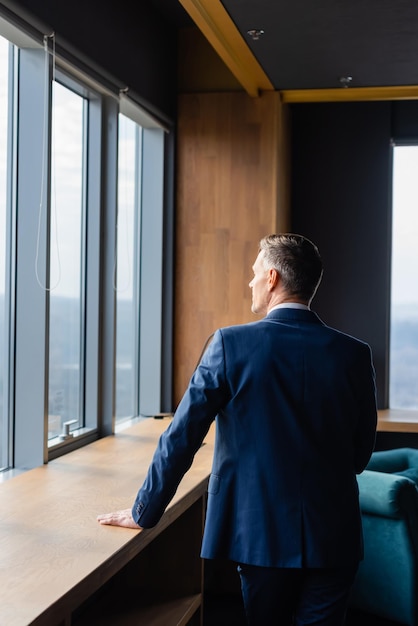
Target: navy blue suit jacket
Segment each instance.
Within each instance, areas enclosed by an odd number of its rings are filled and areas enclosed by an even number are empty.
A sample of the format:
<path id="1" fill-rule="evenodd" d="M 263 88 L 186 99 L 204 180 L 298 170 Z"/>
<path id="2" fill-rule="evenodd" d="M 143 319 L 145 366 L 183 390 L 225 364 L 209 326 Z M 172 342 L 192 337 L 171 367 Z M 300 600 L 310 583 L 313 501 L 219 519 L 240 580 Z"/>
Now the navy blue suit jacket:
<path id="1" fill-rule="evenodd" d="M 367 344 L 327 326 L 310 310 L 282 308 L 273 311 L 260 321 L 218 330 L 196 370 L 168 428 L 161 436 L 144 484 L 139 491 L 132 510 L 135 521 L 145 529 L 156 524 L 173 496 L 211 424 L 216 418 L 216 436 L 212 472 L 209 480 L 207 513 L 201 555 L 205 558 L 224 558 L 253 565 L 281 567 L 332 567 L 352 564 L 363 556 L 362 533 L 356 474 L 363 471 L 373 451 L 377 419 L 374 370 L 370 348 Z"/>

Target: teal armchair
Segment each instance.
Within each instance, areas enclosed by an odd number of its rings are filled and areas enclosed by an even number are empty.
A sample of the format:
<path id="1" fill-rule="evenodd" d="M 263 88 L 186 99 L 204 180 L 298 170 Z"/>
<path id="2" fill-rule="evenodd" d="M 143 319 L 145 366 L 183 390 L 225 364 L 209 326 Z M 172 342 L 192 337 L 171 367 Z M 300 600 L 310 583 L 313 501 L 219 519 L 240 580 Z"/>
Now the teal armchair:
<path id="1" fill-rule="evenodd" d="M 365 557 L 360 566 L 352 593 L 351 606 L 356 609 L 410 626 L 418 626 L 418 450 L 409 448 L 374 452 L 366 469 L 358 478 L 363 525 Z"/>

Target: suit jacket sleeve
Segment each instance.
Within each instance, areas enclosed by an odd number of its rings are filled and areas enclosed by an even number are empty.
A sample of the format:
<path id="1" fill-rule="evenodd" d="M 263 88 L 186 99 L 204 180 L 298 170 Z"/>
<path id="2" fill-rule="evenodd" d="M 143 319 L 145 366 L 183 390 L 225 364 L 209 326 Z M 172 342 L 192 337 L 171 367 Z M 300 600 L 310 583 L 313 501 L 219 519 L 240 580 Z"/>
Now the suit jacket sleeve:
<path id="1" fill-rule="evenodd" d="M 355 436 L 354 448 L 355 452 L 355 470 L 357 474 L 361 473 L 367 465 L 374 449 L 375 444 L 377 420 L 376 395 L 375 374 L 370 347 L 364 343 L 364 357 L 358 365 L 358 378 L 362 384 L 362 388 L 359 414 Z"/>
<path id="2" fill-rule="evenodd" d="M 175 493 L 182 478 L 192 464 L 194 457 L 218 412 L 228 399 L 228 388 L 225 377 L 224 351 L 221 331 L 217 331 L 195 372 L 169 426 L 160 438 L 144 482 L 137 495 L 132 510 L 132 516 L 136 523 L 144 528 L 150 528 L 158 522 Z"/>

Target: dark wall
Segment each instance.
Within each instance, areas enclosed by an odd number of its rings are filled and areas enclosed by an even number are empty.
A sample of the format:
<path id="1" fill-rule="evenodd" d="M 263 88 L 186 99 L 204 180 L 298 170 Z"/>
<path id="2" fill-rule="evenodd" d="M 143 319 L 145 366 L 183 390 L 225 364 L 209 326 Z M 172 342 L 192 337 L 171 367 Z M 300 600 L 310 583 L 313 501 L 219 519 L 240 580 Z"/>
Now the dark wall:
<path id="1" fill-rule="evenodd" d="M 393 139 L 397 142 L 418 143 L 418 101 L 409 100 L 411 101 L 397 101 L 392 104 L 392 133 Z"/>
<path id="2" fill-rule="evenodd" d="M 381 450 L 393 449 L 394 448 L 410 447 L 418 449 L 418 433 L 396 432 L 391 431 L 389 432 L 379 431 L 377 434 L 375 448 L 376 451 Z"/>
<path id="3" fill-rule="evenodd" d="M 313 303 L 313 308 L 325 322 L 368 342 L 372 348 L 376 370 L 379 408 L 387 408 L 390 276 L 391 179 L 391 102 L 366 102 L 364 103 L 301 104 L 291 106 L 292 130 L 292 230 L 311 238 L 319 247 L 324 263 L 323 281 Z"/>
<path id="4" fill-rule="evenodd" d="M 129 87 L 131 91 L 139 96 L 152 112 L 174 121 L 176 112 L 177 75 L 177 31 L 174 24 L 165 19 L 150 2 L 133 2 L 129 0 L 121 0 L 111 2 L 104 0 L 74 0 L 65 3 L 54 0 L 4 0 L 4 6 L 48 34 L 55 31 L 57 48 L 63 46 L 88 64 L 93 63 L 116 80 L 118 87 Z"/>

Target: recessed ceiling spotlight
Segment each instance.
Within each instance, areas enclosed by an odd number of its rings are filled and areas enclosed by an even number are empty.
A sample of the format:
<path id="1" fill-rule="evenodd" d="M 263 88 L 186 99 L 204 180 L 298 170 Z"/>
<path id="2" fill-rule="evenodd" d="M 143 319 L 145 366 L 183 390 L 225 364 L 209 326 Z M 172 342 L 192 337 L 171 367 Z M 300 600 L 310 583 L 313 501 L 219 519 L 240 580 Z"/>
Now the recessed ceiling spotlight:
<path id="1" fill-rule="evenodd" d="M 247 33 L 254 41 L 259 40 L 260 36 L 264 34 L 264 30 L 260 29 L 251 29 L 247 31 Z"/>
<path id="2" fill-rule="evenodd" d="M 348 88 L 350 85 L 353 79 L 352 76 L 344 76 L 339 79 L 339 81 L 340 83 L 343 88 Z"/>

